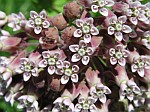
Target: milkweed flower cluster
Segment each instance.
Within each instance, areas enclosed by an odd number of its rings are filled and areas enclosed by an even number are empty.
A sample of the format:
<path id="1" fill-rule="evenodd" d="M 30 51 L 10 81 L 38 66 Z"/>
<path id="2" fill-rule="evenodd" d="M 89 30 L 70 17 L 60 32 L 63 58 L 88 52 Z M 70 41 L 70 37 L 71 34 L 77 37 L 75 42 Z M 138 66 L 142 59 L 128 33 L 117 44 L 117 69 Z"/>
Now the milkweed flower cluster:
<path id="1" fill-rule="evenodd" d="M 13 106 L 14 102 L 18 102 L 17 108 L 21 109 L 27 112 L 43 112 L 47 111 L 58 112 L 109 112 L 113 111 L 117 112 L 122 111 L 126 111 L 130 112 L 135 111 L 149 111 L 150 91 L 150 21 L 150 3 L 142 4 L 140 0 L 77 0 L 69 3 L 64 6 L 64 13 L 58 14 L 52 18 L 48 16 L 44 9 L 40 12 L 30 11 L 30 17 L 28 18 L 22 13 L 6 15 L 5 12 L 0 11 L 0 96 L 2 99 L 2 97 Z M 8 25 L 14 31 L 13 35 L 4 28 Z M 1 55 L 2 52 L 9 52 L 7 56 Z M 31 46 L 35 46 L 31 51 L 30 46 Z"/>

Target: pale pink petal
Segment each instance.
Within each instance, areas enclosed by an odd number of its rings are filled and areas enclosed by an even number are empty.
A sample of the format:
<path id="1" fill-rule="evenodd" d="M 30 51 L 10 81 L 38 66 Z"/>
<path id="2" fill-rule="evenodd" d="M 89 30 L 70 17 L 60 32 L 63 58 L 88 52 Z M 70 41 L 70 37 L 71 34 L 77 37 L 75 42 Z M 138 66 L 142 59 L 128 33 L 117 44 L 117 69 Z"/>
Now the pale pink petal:
<path id="1" fill-rule="evenodd" d="M 127 98 L 131 101 L 133 100 L 134 96 L 134 94 L 132 93 L 128 95 L 127 94 Z"/>
<path id="2" fill-rule="evenodd" d="M 15 71 L 20 74 L 24 72 L 23 71 L 21 68 L 21 66 L 17 68 L 16 69 Z"/>
<path id="3" fill-rule="evenodd" d="M 106 103 L 106 98 L 105 94 L 103 94 L 99 97 L 99 101 L 103 103 Z"/>
<path id="4" fill-rule="evenodd" d="M 127 21 L 127 17 L 125 15 L 123 16 L 118 17 L 118 21 L 122 24 L 126 22 Z"/>
<path id="5" fill-rule="evenodd" d="M 43 38 L 44 37 L 40 37 L 39 42 L 41 44 L 43 44 L 44 43 Z"/>
<path id="6" fill-rule="evenodd" d="M 116 50 L 114 48 L 110 48 L 109 53 L 110 56 L 113 56 L 114 55 Z"/>
<path id="7" fill-rule="evenodd" d="M 84 23 L 84 21 L 80 19 L 77 19 L 76 22 L 77 27 L 82 27 Z"/>
<path id="8" fill-rule="evenodd" d="M 62 103 L 63 99 L 64 98 L 59 97 L 52 103 L 54 104 L 58 103 Z"/>
<path id="9" fill-rule="evenodd" d="M 12 75 L 12 73 L 10 72 L 5 72 L 2 74 L 3 80 L 8 80 Z"/>
<path id="10" fill-rule="evenodd" d="M 91 34 L 94 35 L 98 35 L 99 34 L 99 30 L 95 27 L 93 26 L 90 31 L 91 31 Z"/>
<path id="11" fill-rule="evenodd" d="M 58 75 L 62 75 L 64 72 L 64 70 L 62 69 L 56 69 L 56 74 Z"/>
<path id="12" fill-rule="evenodd" d="M 56 67 L 58 68 L 62 68 L 63 66 L 63 62 L 60 60 L 59 59 L 56 63 Z"/>
<path id="13" fill-rule="evenodd" d="M 34 77 L 38 77 L 39 73 L 38 75 L 38 68 L 35 68 L 31 70 L 32 74 Z"/>
<path id="14" fill-rule="evenodd" d="M 84 40 L 86 43 L 90 43 L 91 39 L 91 35 L 89 34 L 85 34 L 84 36 Z"/>
<path id="15" fill-rule="evenodd" d="M 50 58 L 50 52 L 48 51 L 43 51 L 42 54 L 43 58 Z"/>
<path id="16" fill-rule="evenodd" d="M 131 65 L 131 70 L 132 72 L 136 72 L 138 68 L 139 67 L 135 64 Z"/>
<path id="17" fill-rule="evenodd" d="M 33 11 L 30 11 L 30 17 L 34 19 L 38 17 L 38 16 L 37 12 Z"/>
<path id="18" fill-rule="evenodd" d="M 74 111 L 80 112 L 82 108 L 81 104 L 76 103 L 78 104 L 75 105 L 75 107 Z"/>
<path id="19" fill-rule="evenodd" d="M 67 98 L 65 99 L 64 99 L 63 103 L 68 106 L 72 103 L 70 99 L 71 98 Z"/>
<path id="20" fill-rule="evenodd" d="M 47 61 L 44 59 L 39 62 L 39 67 L 44 68 L 47 66 Z"/>
<path id="21" fill-rule="evenodd" d="M 139 14 L 138 19 L 138 20 L 142 21 L 146 21 L 147 19 L 147 17 L 143 14 Z"/>
<path id="22" fill-rule="evenodd" d="M 79 71 L 79 66 L 77 65 L 73 65 L 72 67 L 72 71 L 77 72 Z"/>
<path id="23" fill-rule="evenodd" d="M 79 29 L 78 29 L 74 32 L 73 36 L 74 34 L 74 37 L 81 37 L 82 35 L 82 31 Z"/>
<path id="24" fill-rule="evenodd" d="M 87 65 L 89 63 L 90 59 L 90 57 L 88 56 L 84 56 L 83 55 L 82 60 L 83 65 Z"/>
<path id="25" fill-rule="evenodd" d="M 55 68 L 56 70 L 55 66 L 49 66 L 48 69 L 48 73 L 51 75 L 55 73 Z"/>
<path id="26" fill-rule="evenodd" d="M 61 78 L 61 83 L 64 84 L 68 83 L 69 79 L 69 76 L 63 75 Z"/>
<path id="27" fill-rule="evenodd" d="M 115 31 L 115 28 L 111 26 L 109 26 L 108 29 L 108 33 L 109 35 L 113 35 Z"/>
<path id="28" fill-rule="evenodd" d="M 45 10 L 42 10 L 39 14 L 40 18 L 45 19 L 46 19 L 47 15 Z"/>
<path id="29" fill-rule="evenodd" d="M 92 12 L 98 12 L 99 6 L 95 5 L 92 5 L 91 8 Z"/>
<path id="30" fill-rule="evenodd" d="M 138 69 L 137 71 L 140 76 L 143 77 L 144 77 L 144 69 Z"/>
<path id="31" fill-rule="evenodd" d="M 86 19 L 86 21 L 88 24 L 89 25 L 93 25 L 94 20 L 92 19 L 94 18 L 90 17 Z"/>
<path id="32" fill-rule="evenodd" d="M 131 33 L 132 31 L 131 27 L 127 25 L 123 25 L 123 27 L 122 31 L 125 33 Z"/>
<path id="33" fill-rule="evenodd" d="M 90 89 L 90 95 L 93 95 L 91 96 L 95 95 L 96 91 L 96 89 L 93 85 Z"/>
<path id="34" fill-rule="evenodd" d="M 97 107 L 93 104 L 91 105 L 90 106 L 90 112 L 98 112 Z"/>
<path id="35" fill-rule="evenodd" d="M 78 82 L 78 75 L 76 74 L 72 74 L 71 78 L 72 82 L 76 82 L 74 83 Z"/>
<path id="36" fill-rule="evenodd" d="M 122 53 L 124 57 L 128 57 L 130 53 L 128 50 L 122 50 Z"/>
<path id="37" fill-rule="evenodd" d="M 73 112 L 74 108 L 74 104 L 72 102 L 69 106 L 69 107 Z"/>
<path id="38" fill-rule="evenodd" d="M 70 51 L 73 52 L 77 52 L 79 49 L 79 45 L 70 45 L 69 48 Z"/>
<path id="39" fill-rule="evenodd" d="M 123 37 L 122 33 L 121 32 L 117 32 L 115 33 L 115 37 L 118 41 L 122 41 Z"/>
<path id="40" fill-rule="evenodd" d="M 65 68 L 69 68 L 70 66 L 70 62 L 68 61 L 64 61 L 63 64 Z"/>
<path id="41" fill-rule="evenodd" d="M 116 3 L 112 0 L 105 0 L 105 6 L 110 7 L 114 5 Z"/>
<path id="42" fill-rule="evenodd" d="M 86 51 L 88 55 L 92 55 L 94 53 L 94 49 L 91 47 L 87 47 Z"/>
<path id="43" fill-rule="evenodd" d="M 33 28 L 35 27 L 35 24 L 33 20 L 30 20 L 27 22 L 27 26 Z"/>
<path id="44" fill-rule="evenodd" d="M 34 29 L 35 34 L 40 34 L 42 30 L 42 27 L 38 26 L 37 25 Z"/>
<path id="45" fill-rule="evenodd" d="M 42 24 L 43 28 L 47 28 L 51 25 L 50 24 L 46 19 Z"/>
<path id="46" fill-rule="evenodd" d="M 79 42 L 79 46 L 84 47 L 88 46 L 87 45 L 87 44 L 84 40 L 80 40 Z"/>
<path id="47" fill-rule="evenodd" d="M 31 73 L 25 72 L 24 74 L 23 72 L 23 77 L 24 81 L 28 81 L 30 79 L 31 75 Z"/>
<path id="48" fill-rule="evenodd" d="M 138 23 L 138 21 L 136 17 L 130 17 L 129 19 L 132 24 L 137 25 Z"/>
<path id="49" fill-rule="evenodd" d="M 78 62 L 81 58 L 81 56 L 80 55 L 76 53 L 76 54 L 73 55 L 71 59 L 72 62 Z"/>
<path id="50" fill-rule="evenodd" d="M 99 10 L 100 14 L 102 14 L 104 16 L 108 16 L 108 9 L 106 8 L 100 8 Z"/>
<path id="51" fill-rule="evenodd" d="M 111 90 L 106 86 L 104 86 L 105 94 L 111 94 Z"/>
<path id="52" fill-rule="evenodd" d="M 117 64 L 117 59 L 114 57 L 110 57 L 110 63 L 113 65 Z"/>
<path id="53" fill-rule="evenodd" d="M 124 58 L 122 58 L 118 60 L 118 62 L 121 66 L 125 66 L 126 62 L 126 59 Z"/>

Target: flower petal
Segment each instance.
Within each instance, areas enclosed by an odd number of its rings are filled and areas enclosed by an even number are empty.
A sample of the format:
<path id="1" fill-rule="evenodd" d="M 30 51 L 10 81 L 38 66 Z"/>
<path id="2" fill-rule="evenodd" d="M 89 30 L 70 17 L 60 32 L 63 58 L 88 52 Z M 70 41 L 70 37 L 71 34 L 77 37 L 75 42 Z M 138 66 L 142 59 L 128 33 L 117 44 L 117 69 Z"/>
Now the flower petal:
<path id="1" fill-rule="evenodd" d="M 84 23 L 85 22 L 81 19 L 77 19 L 76 22 L 77 27 L 82 27 Z"/>
<path id="2" fill-rule="evenodd" d="M 105 94 L 111 94 L 111 90 L 106 86 L 104 86 Z"/>
<path id="3" fill-rule="evenodd" d="M 109 26 L 108 29 L 108 33 L 109 35 L 113 35 L 115 31 L 115 28 L 111 26 Z"/>
<path id="4" fill-rule="evenodd" d="M 45 10 L 42 10 L 39 14 L 40 18 L 45 19 L 46 19 L 47 15 L 47 14 Z"/>
<path id="5" fill-rule="evenodd" d="M 33 19 L 37 18 L 38 16 L 37 12 L 33 11 L 30 11 L 30 17 Z"/>
<path id="6" fill-rule="evenodd" d="M 139 67 L 135 64 L 132 64 L 131 66 L 131 70 L 132 72 L 136 72 L 138 68 Z"/>
<path id="7" fill-rule="evenodd" d="M 35 34 L 40 34 L 42 30 L 42 27 L 38 26 L 37 25 L 34 29 Z"/>
<path id="8" fill-rule="evenodd" d="M 35 27 L 35 24 L 33 20 L 30 20 L 27 22 L 27 26 L 33 28 Z"/>
<path id="9" fill-rule="evenodd" d="M 42 54 L 43 58 L 50 58 L 50 52 L 48 51 L 43 51 Z"/>
<path id="10" fill-rule="evenodd" d="M 138 69 L 137 71 L 140 76 L 143 77 L 144 77 L 144 69 Z"/>
<path id="11" fill-rule="evenodd" d="M 62 68 L 63 67 L 63 63 L 62 60 L 58 60 L 56 63 L 56 67 L 58 68 Z"/>
<path id="12" fill-rule="evenodd" d="M 21 68 L 21 66 L 17 68 L 16 69 L 15 71 L 20 74 L 24 72 L 23 71 Z"/>
<path id="13" fill-rule="evenodd" d="M 99 97 L 99 101 L 103 102 L 101 103 L 106 103 L 106 98 L 105 94 L 103 94 Z"/>
<path id="14" fill-rule="evenodd" d="M 121 66 L 125 66 L 126 62 L 126 59 L 124 58 L 122 58 L 118 60 L 118 62 Z"/>
<path id="15" fill-rule="evenodd" d="M 93 25 L 94 20 L 92 19 L 94 18 L 90 17 L 86 19 L 86 21 L 88 24 L 89 25 Z"/>
<path id="16" fill-rule="evenodd" d="M 64 84 L 68 83 L 69 79 L 69 76 L 65 75 L 64 74 L 61 78 L 61 83 Z"/>
<path id="17" fill-rule="evenodd" d="M 71 78 L 72 82 L 76 82 L 74 83 L 78 82 L 78 75 L 76 74 L 72 74 Z"/>
<path id="18" fill-rule="evenodd" d="M 79 66 L 77 65 L 73 65 L 72 67 L 72 71 L 77 72 L 79 71 Z"/>
<path id="19" fill-rule="evenodd" d="M 23 72 L 23 77 L 24 81 L 28 81 L 30 79 L 31 75 L 31 73 L 25 72 L 24 74 Z"/>
<path id="20" fill-rule="evenodd" d="M 44 68 L 47 66 L 47 60 L 44 59 L 39 62 L 39 67 Z"/>
<path id="21" fill-rule="evenodd" d="M 138 19 L 138 20 L 143 21 L 143 22 L 147 20 L 147 17 L 143 14 L 139 14 Z"/>
<path id="22" fill-rule="evenodd" d="M 35 68 L 31 70 L 32 74 L 34 77 L 38 77 L 39 73 L 38 75 L 38 68 Z"/>
<path id="23" fill-rule="evenodd" d="M 100 14 L 102 14 L 104 16 L 108 16 L 108 12 L 107 8 L 100 8 L 99 10 Z"/>
<path id="24" fill-rule="evenodd" d="M 113 65 L 117 64 L 117 59 L 114 57 L 110 57 L 110 63 Z"/>
<path id="25" fill-rule="evenodd" d="M 94 49 L 91 47 L 87 47 L 86 51 L 88 55 L 92 55 L 94 53 Z"/>
<path id="26" fill-rule="evenodd" d="M 93 26 L 90 31 L 91 31 L 91 34 L 94 35 L 98 35 L 99 34 L 99 30 L 95 27 Z"/>
<path id="27" fill-rule="evenodd" d="M 114 48 L 110 48 L 109 53 L 110 56 L 113 56 L 114 55 L 116 50 Z"/>
<path id="28" fill-rule="evenodd" d="M 82 35 L 82 31 L 80 29 L 76 29 L 78 30 L 75 30 L 74 35 L 73 33 L 74 37 L 81 37 Z"/>
<path id="29" fill-rule="evenodd" d="M 65 61 L 64 60 L 63 65 L 65 68 L 69 68 L 70 66 L 70 62 L 69 61 Z"/>
<path id="30" fill-rule="evenodd" d="M 55 68 L 56 70 L 55 66 L 49 66 L 48 69 L 48 73 L 51 75 L 55 73 Z"/>
<path id="31" fill-rule="evenodd" d="M 96 12 L 94 13 L 98 12 L 99 6 L 97 5 L 92 5 L 91 8 L 92 12 Z"/>
<path id="32" fill-rule="evenodd" d="M 131 27 L 127 25 L 123 25 L 123 27 L 122 31 L 125 33 L 131 33 L 132 31 Z"/>
<path id="33" fill-rule="evenodd" d="M 83 47 L 82 48 L 87 46 L 87 44 L 84 40 L 80 40 L 79 42 L 79 46 Z"/>
<path id="34" fill-rule="evenodd" d="M 126 22 L 127 21 L 127 17 L 125 15 L 123 16 L 118 17 L 118 21 L 122 24 Z"/>
<path id="35" fill-rule="evenodd" d="M 122 33 L 121 32 L 117 32 L 115 33 L 115 37 L 118 41 L 122 41 L 123 37 Z"/>
<path id="36" fill-rule="evenodd" d="M 64 70 L 62 69 L 56 69 L 56 72 L 54 72 L 58 75 L 62 75 L 64 72 Z"/>
<path id="37" fill-rule="evenodd" d="M 79 49 L 79 45 L 70 45 L 69 48 L 70 51 L 73 52 L 77 52 Z"/>
<path id="38" fill-rule="evenodd" d="M 72 62 L 78 62 L 81 58 L 81 56 L 80 55 L 76 53 L 76 54 L 73 55 L 71 59 Z"/>
<path id="39" fill-rule="evenodd" d="M 50 25 L 49 21 L 46 20 L 43 22 L 42 23 L 43 28 L 48 28 Z"/>
<path id="40" fill-rule="evenodd" d="M 91 39 L 91 35 L 89 34 L 85 34 L 84 36 L 84 40 L 86 43 L 90 43 Z"/>
<path id="41" fill-rule="evenodd" d="M 90 57 L 88 56 L 84 56 L 83 55 L 82 60 L 83 65 L 87 65 L 89 63 L 90 59 Z"/>
<path id="42" fill-rule="evenodd" d="M 116 3 L 112 0 L 105 0 L 105 6 L 110 7 L 114 5 Z"/>
<path id="43" fill-rule="evenodd" d="M 61 104 L 63 100 L 61 97 L 59 97 L 52 103 L 54 104 L 58 103 Z"/>
<path id="44" fill-rule="evenodd" d="M 129 19 L 132 24 L 137 25 L 138 23 L 138 21 L 136 17 L 130 17 Z"/>

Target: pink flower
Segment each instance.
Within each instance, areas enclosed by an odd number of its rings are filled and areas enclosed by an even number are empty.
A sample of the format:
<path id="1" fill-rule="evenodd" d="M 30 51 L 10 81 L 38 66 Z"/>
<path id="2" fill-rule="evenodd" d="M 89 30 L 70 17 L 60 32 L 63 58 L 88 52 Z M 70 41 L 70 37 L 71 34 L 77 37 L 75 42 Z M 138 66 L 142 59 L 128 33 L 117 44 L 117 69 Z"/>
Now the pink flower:
<path id="1" fill-rule="evenodd" d="M 92 12 L 96 12 L 94 13 L 98 12 L 104 16 L 108 16 L 108 9 L 104 7 L 110 7 L 114 5 L 116 3 L 112 0 L 92 0 L 92 3 L 91 8 Z"/>
<path id="2" fill-rule="evenodd" d="M 84 36 L 83 37 L 86 43 L 89 43 L 90 42 L 92 37 L 90 36 L 93 35 L 98 35 L 99 33 L 99 31 L 93 24 L 94 21 L 92 17 L 88 18 L 86 18 L 82 20 L 83 19 L 77 19 L 76 22 L 76 26 L 80 29 L 75 30 L 74 35 L 73 33 L 74 37 L 78 37 L 77 38 Z"/>
<path id="3" fill-rule="evenodd" d="M 75 54 L 72 56 L 71 61 L 74 62 L 79 62 L 77 61 L 82 60 L 82 62 L 85 66 L 86 65 L 88 64 L 90 60 L 90 56 L 94 53 L 95 49 L 92 47 L 88 47 L 86 43 L 82 40 L 81 39 L 78 46 L 77 44 L 71 45 L 69 47 L 70 51 L 74 52 Z"/>
<path id="4" fill-rule="evenodd" d="M 125 46 L 124 46 L 120 44 L 118 45 L 114 48 L 111 48 L 109 51 L 109 55 L 111 56 L 110 59 L 110 63 L 113 65 L 117 64 L 117 63 L 122 66 L 125 66 L 126 62 L 126 61 L 125 57 L 126 59 L 129 55 L 129 51 L 125 49 Z"/>
<path id="5" fill-rule="evenodd" d="M 144 38 L 142 40 L 143 45 L 145 45 L 149 50 L 150 48 L 150 30 L 145 32 L 144 33 Z"/>
<path id="6" fill-rule="evenodd" d="M 122 41 L 123 37 L 123 33 L 131 33 L 132 31 L 131 27 L 125 24 L 126 20 L 127 22 L 127 17 L 125 16 L 120 16 L 120 18 L 119 16 L 117 20 L 117 17 L 114 17 L 110 19 L 110 25 L 108 27 L 108 33 L 109 35 L 113 35 L 113 33 L 115 37 L 118 41 Z"/>
<path id="7" fill-rule="evenodd" d="M 30 16 L 31 18 L 30 19 L 27 23 L 28 27 L 30 27 L 34 29 L 35 34 L 40 34 L 43 28 L 44 28 L 44 29 L 49 27 L 50 25 L 49 21 L 47 19 L 47 15 L 45 10 L 42 10 L 38 15 L 37 12 L 33 11 L 30 12 Z"/>

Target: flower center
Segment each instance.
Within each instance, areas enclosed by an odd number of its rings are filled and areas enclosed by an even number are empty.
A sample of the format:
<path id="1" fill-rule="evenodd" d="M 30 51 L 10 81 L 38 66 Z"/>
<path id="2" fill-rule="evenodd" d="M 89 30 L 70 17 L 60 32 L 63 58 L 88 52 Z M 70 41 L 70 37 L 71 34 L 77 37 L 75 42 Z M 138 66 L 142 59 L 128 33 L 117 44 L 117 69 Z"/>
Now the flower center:
<path id="1" fill-rule="evenodd" d="M 117 59 L 121 59 L 123 56 L 121 52 L 117 52 L 115 55 L 115 56 Z"/>
<path id="2" fill-rule="evenodd" d="M 146 16 L 149 17 L 150 17 L 150 10 L 146 11 Z"/>
<path id="3" fill-rule="evenodd" d="M 65 70 L 64 74 L 68 76 L 71 76 L 73 72 L 72 71 L 70 68 L 69 68 L 65 69 Z"/>
<path id="4" fill-rule="evenodd" d="M 82 49 L 79 49 L 78 53 L 80 56 L 84 56 L 86 53 L 85 49 L 81 48 Z"/>
<path id="5" fill-rule="evenodd" d="M 103 0 L 98 0 L 98 3 L 100 7 L 104 7 L 105 5 L 105 1 Z"/>
<path id="6" fill-rule="evenodd" d="M 35 21 L 36 26 L 37 25 L 41 25 L 42 23 L 42 19 L 40 18 L 36 18 Z"/>
<path id="7" fill-rule="evenodd" d="M 144 62 L 139 62 L 138 65 L 139 68 L 143 68 L 144 66 Z"/>
<path id="8" fill-rule="evenodd" d="M 30 72 L 31 71 L 31 67 L 28 63 L 26 66 L 25 64 L 24 71 L 26 72 Z"/>
<path id="9" fill-rule="evenodd" d="M 83 33 L 89 33 L 90 31 L 90 26 L 86 24 L 84 25 L 83 25 L 82 29 Z"/>
<path id="10" fill-rule="evenodd" d="M 99 96 L 103 94 L 104 94 L 104 90 L 103 89 L 99 89 L 97 92 L 98 97 Z"/>
<path id="11" fill-rule="evenodd" d="M 48 64 L 51 65 L 55 65 L 56 61 L 56 59 L 54 58 L 49 58 L 48 60 Z"/>
<path id="12" fill-rule="evenodd" d="M 122 24 L 118 23 L 117 22 L 116 26 L 115 26 L 117 31 L 121 31 L 122 29 Z"/>
<path id="13" fill-rule="evenodd" d="M 140 10 L 135 9 L 133 13 L 135 15 L 133 16 L 138 16 L 140 12 L 138 11 Z"/>
<path id="14" fill-rule="evenodd" d="M 83 108 L 84 110 L 88 110 L 90 106 L 88 103 L 84 103 L 86 104 L 83 104 Z"/>

